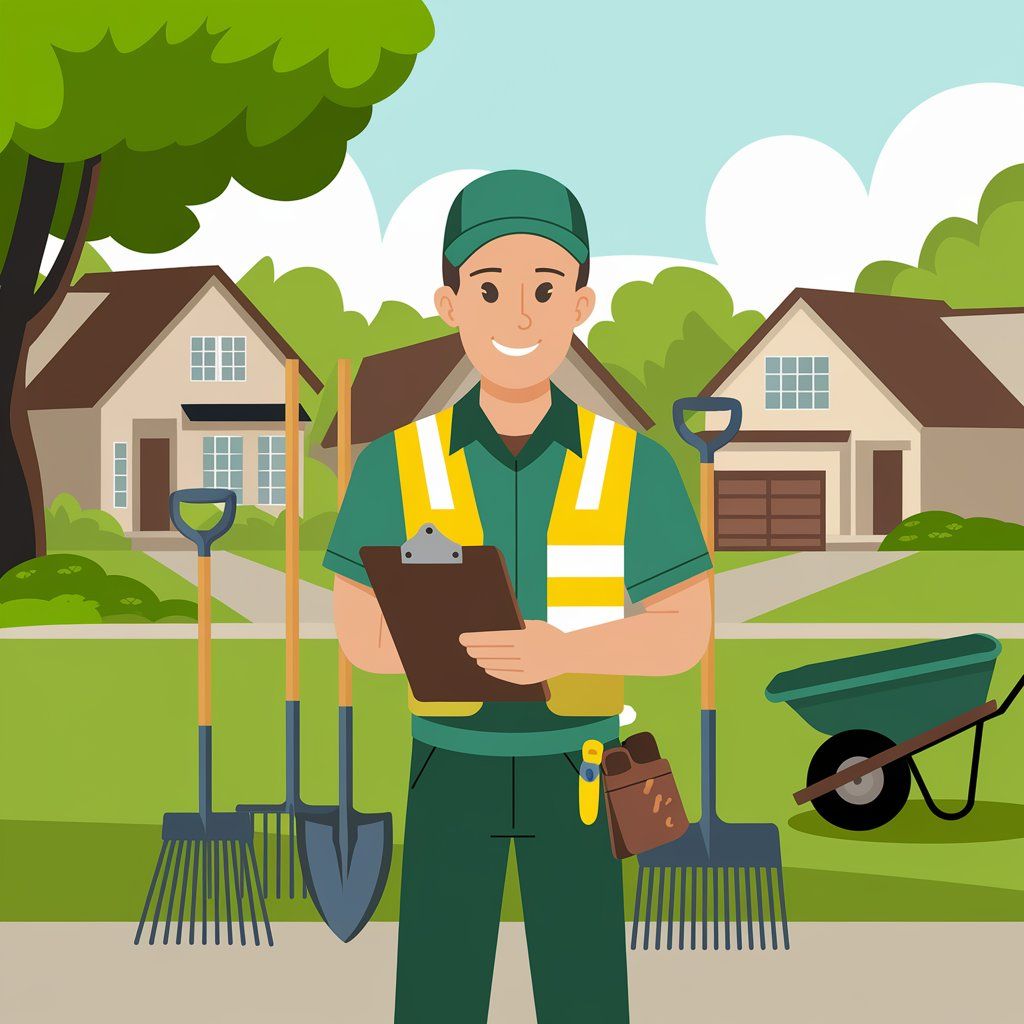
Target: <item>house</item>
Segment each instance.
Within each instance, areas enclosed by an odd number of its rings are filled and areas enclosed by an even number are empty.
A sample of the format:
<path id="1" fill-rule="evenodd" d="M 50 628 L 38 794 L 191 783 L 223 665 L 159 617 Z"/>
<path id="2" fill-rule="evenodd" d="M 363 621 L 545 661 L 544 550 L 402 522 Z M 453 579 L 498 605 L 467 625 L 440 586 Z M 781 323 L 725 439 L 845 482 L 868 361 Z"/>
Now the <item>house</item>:
<path id="1" fill-rule="evenodd" d="M 401 426 L 450 406 L 479 382 L 479 375 L 466 357 L 458 332 L 439 338 L 365 357 L 361 362 L 352 387 L 352 443 L 355 456 L 369 442 Z M 640 431 L 648 430 L 654 423 L 646 412 L 575 334 L 567 357 L 553 377 L 554 383 L 578 404 Z M 323 450 L 335 449 L 337 442 L 337 419 L 328 426 L 322 442 Z"/>
<path id="2" fill-rule="evenodd" d="M 211 486 L 232 488 L 241 502 L 275 510 L 284 503 L 284 362 L 295 352 L 219 266 L 88 274 L 74 284 L 53 318 L 30 344 L 26 370 L 30 422 L 40 466 L 45 501 L 67 490 L 84 506 L 107 510 L 128 533 L 169 531 L 168 494 L 181 487 Z M 312 370 L 300 363 L 300 375 L 318 393 L 323 386 Z M 305 428 L 310 418 L 302 409 L 299 424 Z"/>
<path id="3" fill-rule="evenodd" d="M 701 394 L 737 397 L 744 408 L 739 435 L 716 456 L 716 545 L 723 549 L 783 549 L 873 545 L 905 518 L 923 510 L 947 510 L 963 516 L 985 516 L 1024 522 L 1024 309 L 953 309 L 941 301 L 807 289 L 794 290 L 709 383 Z M 708 414 L 708 431 L 721 430 L 726 417 Z"/>

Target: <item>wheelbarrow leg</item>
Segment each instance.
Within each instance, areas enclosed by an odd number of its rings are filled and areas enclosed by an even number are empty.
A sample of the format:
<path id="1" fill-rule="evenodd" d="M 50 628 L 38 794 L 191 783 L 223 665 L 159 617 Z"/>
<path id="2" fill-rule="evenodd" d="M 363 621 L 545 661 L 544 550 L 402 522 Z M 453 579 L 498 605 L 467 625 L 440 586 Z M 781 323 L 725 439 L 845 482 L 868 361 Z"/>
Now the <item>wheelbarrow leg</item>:
<path id="1" fill-rule="evenodd" d="M 975 728 L 975 733 L 968 791 L 966 802 L 960 809 L 952 812 L 944 811 L 937 806 L 926 785 L 923 777 L 912 756 L 906 758 L 915 781 L 920 789 L 927 807 L 935 816 L 948 821 L 958 820 L 966 816 L 973 809 L 975 802 L 983 735 L 984 722 L 979 722 Z"/>

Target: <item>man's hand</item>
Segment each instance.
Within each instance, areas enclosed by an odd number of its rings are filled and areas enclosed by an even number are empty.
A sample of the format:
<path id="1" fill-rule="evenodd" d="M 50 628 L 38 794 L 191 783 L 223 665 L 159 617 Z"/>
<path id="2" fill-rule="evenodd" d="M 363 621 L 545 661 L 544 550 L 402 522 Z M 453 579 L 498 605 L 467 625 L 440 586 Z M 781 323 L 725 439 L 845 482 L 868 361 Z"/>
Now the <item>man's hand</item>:
<path id="1" fill-rule="evenodd" d="M 539 620 L 527 620 L 524 629 L 462 633 L 459 639 L 469 655 L 491 676 L 509 682 L 524 685 L 537 683 L 568 672 L 566 665 L 568 635 L 549 623 Z"/>

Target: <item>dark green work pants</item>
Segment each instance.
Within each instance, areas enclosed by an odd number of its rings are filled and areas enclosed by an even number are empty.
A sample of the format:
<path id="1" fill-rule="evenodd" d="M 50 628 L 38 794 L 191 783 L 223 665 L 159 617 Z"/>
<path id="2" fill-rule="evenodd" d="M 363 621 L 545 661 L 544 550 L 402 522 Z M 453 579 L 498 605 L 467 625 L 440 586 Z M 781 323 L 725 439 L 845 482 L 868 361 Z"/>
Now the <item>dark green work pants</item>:
<path id="1" fill-rule="evenodd" d="M 403 854 L 395 1024 L 484 1024 L 487 1018 L 509 844 L 514 839 L 538 1024 L 626 1024 L 628 1007 L 621 865 L 612 857 L 603 805 L 596 823 L 584 826 L 578 813 L 578 750 L 564 754 L 510 758 L 457 753 L 414 740 Z"/>

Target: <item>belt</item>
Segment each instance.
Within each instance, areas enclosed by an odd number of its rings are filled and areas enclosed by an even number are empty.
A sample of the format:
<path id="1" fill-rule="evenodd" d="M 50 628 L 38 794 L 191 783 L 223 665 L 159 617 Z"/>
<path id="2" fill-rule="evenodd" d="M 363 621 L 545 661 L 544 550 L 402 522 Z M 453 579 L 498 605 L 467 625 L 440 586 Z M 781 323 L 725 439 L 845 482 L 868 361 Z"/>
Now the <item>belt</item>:
<path id="1" fill-rule="evenodd" d="M 585 741 L 595 739 L 607 745 L 617 743 L 619 722 L 617 717 L 610 717 L 584 725 L 547 731 L 519 732 L 501 732 L 452 727 L 435 721 L 414 715 L 412 719 L 412 737 L 429 745 L 464 754 L 505 757 L 542 756 L 580 750 Z"/>

